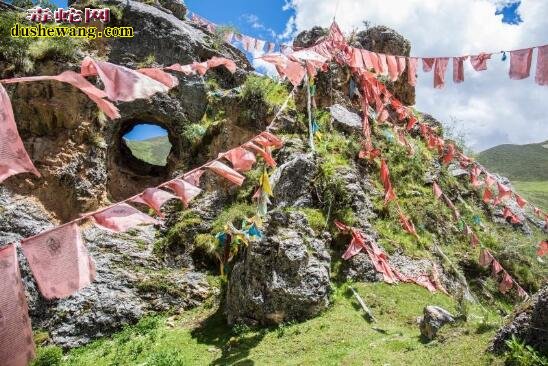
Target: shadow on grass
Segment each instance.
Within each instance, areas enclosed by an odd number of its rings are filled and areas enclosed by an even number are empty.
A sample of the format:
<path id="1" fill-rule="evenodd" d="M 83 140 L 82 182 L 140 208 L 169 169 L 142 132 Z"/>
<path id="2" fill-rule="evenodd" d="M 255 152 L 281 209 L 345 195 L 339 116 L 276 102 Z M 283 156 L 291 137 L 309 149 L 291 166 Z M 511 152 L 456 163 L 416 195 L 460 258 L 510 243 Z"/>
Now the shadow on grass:
<path id="1" fill-rule="evenodd" d="M 256 364 L 253 360 L 245 359 L 250 355 L 250 350 L 257 346 L 262 340 L 267 331 L 266 328 L 257 332 L 250 332 L 250 335 L 244 334 L 239 335 L 234 333 L 232 328 L 227 323 L 220 307 L 216 312 L 202 322 L 199 327 L 193 330 L 191 335 L 200 343 L 214 346 L 222 350 L 222 354 L 215 360 L 210 365 L 228 365 L 226 364 L 247 366 Z"/>

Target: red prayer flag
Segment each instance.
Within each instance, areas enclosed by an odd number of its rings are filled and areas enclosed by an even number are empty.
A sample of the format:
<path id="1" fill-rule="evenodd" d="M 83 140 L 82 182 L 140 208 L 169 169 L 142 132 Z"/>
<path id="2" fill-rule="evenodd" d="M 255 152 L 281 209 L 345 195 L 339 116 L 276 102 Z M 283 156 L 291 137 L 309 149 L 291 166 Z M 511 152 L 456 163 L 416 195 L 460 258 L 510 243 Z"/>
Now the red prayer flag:
<path id="1" fill-rule="evenodd" d="M 445 75 L 448 64 L 449 58 L 445 57 L 447 58 L 436 58 L 435 60 L 434 71 L 434 88 L 439 89 L 443 88 L 445 83 Z"/>
<path id="2" fill-rule="evenodd" d="M 132 202 L 145 204 L 151 208 L 156 212 L 158 216 L 162 217 L 164 216 L 161 211 L 161 207 L 168 201 L 177 197 L 166 191 L 156 188 L 149 188 L 142 192 L 139 196 L 131 200 Z"/>
<path id="3" fill-rule="evenodd" d="M 496 181 L 490 174 L 486 174 L 485 182 L 487 185 L 489 187 L 496 183 Z"/>
<path id="4" fill-rule="evenodd" d="M 489 266 L 492 263 L 493 259 L 494 259 L 490 253 L 487 249 L 482 248 L 480 252 L 479 262 L 480 266 L 484 267 L 485 268 Z"/>
<path id="5" fill-rule="evenodd" d="M 417 118 L 412 115 L 409 118 L 406 128 L 407 131 L 410 131 L 415 125 L 418 121 Z"/>
<path id="6" fill-rule="evenodd" d="M 441 189 L 437 183 L 435 182 L 433 182 L 433 192 L 436 198 L 439 199 L 442 195 L 443 193 Z"/>
<path id="7" fill-rule="evenodd" d="M 365 247 L 365 243 L 362 237 L 356 230 L 352 229 L 352 239 L 348 247 L 344 253 L 343 253 L 342 257 L 344 260 L 348 260 L 360 252 Z"/>
<path id="8" fill-rule="evenodd" d="M 34 277 L 43 296 L 47 299 L 61 299 L 69 296 L 87 286 L 95 280 L 95 265 L 84 244 L 77 224 L 73 224 L 59 227 L 55 229 L 28 239 L 22 240 L 21 245 L 24 254 L 28 261 Z"/>
<path id="9" fill-rule="evenodd" d="M 406 57 L 402 56 L 397 56 L 398 74 L 398 76 L 401 76 L 404 72 L 406 68 Z"/>
<path id="10" fill-rule="evenodd" d="M 189 174 L 185 174 L 183 177 L 184 180 L 191 184 L 195 186 L 199 186 L 202 175 L 205 173 L 205 170 L 199 169 L 194 171 Z"/>
<path id="11" fill-rule="evenodd" d="M 272 146 L 276 148 L 281 148 L 283 145 L 283 140 L 271 133 L 267 131 L 262 131 L 259 136 L 263 137 L 270 141 L 270 146 Z"/>
<path id="12" fill-rule="evenodd" d="M 503 185 L 499 182 L 497 182 L 498 194 L 497 198 L 497 202 L 501 202 L 505 199 L 511 196 L 511 190 Z"/>
<path id="13" fill-rule="evenodd" d="M 418 59 L 414 57 L 409 57 L 408 60 L 408 81 L 409 85 L 414 86 L 416 85 L 416 72 Z"/>
<path id="14" fill-rule="evenodd" d="M 108 208 L 107 209 L 92 216 L 96 224 L 97 225 L 104 229 L 115 232 L 124 232 L 138 225 L 151 224 L 159 225 L 161 223 L 153 218 L 145 214 L 133 207 L 125 203 L 120 203 Z"/>
<path id="15" fill-rule="evenodd" d="M 528 48 L 530 49 L 525 49 L 513 51 L 510 52 L 510 66 L 509 73 L 510 79 L 516 80 L 520 80 L 529 77 L 532 59 L 533 48 Z"/>
<path id="16" fill-rule="evenodd" d="M 515 200 L 519 207 L 522 208 L 528 203 L 528 202 L 519 195 L 516 193 L 514 193 Z"/>
<path id="17" fill-rule="evenodd" d="M 479 243 L 479 239 L 477 235 L 472 231 L 471 230 L 470 239 L 470 243 L 472 247 L 477 247 L 477 246 Z"/>
<path id="18" fill-rule="evenodd" d="M 545 45 L 538 48 L 537 64 L 536 69 L 535 82 L 540 85 L 548 85 L 548 45 Z"/>
<path id="19" fill-rule="evenodd" d="M 447 165 L 452 161 L 454 157 L 456 152 L 455 148 L 453 144 L 448 144 L 445 154 L 442 159 L 442 164 Z"/>
<path id="20" fill-rule="evenodd" d="M 221 66 L 221 65 L 226 67 L 229 72 L 233 73 L 235 72 L 237 67 L 234 61 L 231 60 L 223 57 L 217 57 L 215 56 L 213 57 L 207 61 L 207 67 L 210 68 L 215 68 Z"/>
<path id="21" fill-rule="evenodd" d="M 251 170 L 256 161 L 256 157 L 255 157 L 254 153 L 241 147 L 236 148 L 231 150 L 227 152 L 223 157 L 230 161 L 232 165 L 235 170 L 241 172 L 245 172 Z"/>
<path id="22" fill-rule="evenodd" d="M 240 186 L 242 185 L 245 178 L 244 176 L 240 174 L 236 171 L 228 166 L 218 161 L 214 161 L 206 166 L 206 167 L 229 181 L 234 184 Z"/>
<path id="23" fill-rule="evenodd" d="M 274 167 L 277 165 L 270 152 L 268 149 L 263 149 L 255 144 L 251 142 L 246 143 L 242 146 L 246 149 L 251 150 L 261 155 L 265 161 L 270 167 Z"/>
<path id="24" fill-rule="evenodd" d="M 26 151 L 17 129 L 10 98 L 0 83 L 0 183 L 12 175 L 28 172 L 40 177 L 40 174 L 33 164 Z"/>
<path id="25" fill-rule="evenodd" d="M 493 259 L 491 268 L 492 270 L 492 276 L 495 277 L 498 273 L 502 271 L 503 269 L 499 262 L 497 260 Z"/>
<path id="26" fill-rule="evenodd" d="M 460 83 L 464 81 L 464 62 L 468 57 L 469 56 L 464 56 L 462 57 L 453 57 L 453 79 L 454 83 Z"/>
<path id="27" fill-rule="evenodd" d="M 377 53 L 377 55 L 379 62 L 380 69 L 379 73 L 382 75 L 388 75 L 388 70 L 387 57 L 385 54 Z"/>
<path id="28" fill-rule="evenodd" d="M 508 272 L 504 271 L 503 279 L 499 285 L 499 291 L 504 294 L 508 292 L 513 286 L 514 281 L 510 275 L 509 276 Z"/>
<path id="29" fill-rule="evenodd" d="M 538 247 L 537 254 L 539 256 L 543 256 L 548 254 L 548 241 L 544 241 L 540 242 Z"/>
<path id="30" fill-rule="evenodd" d="M 422 62 L 423 72 L 429 72 L 431 71 L 436 59 L 434 58 L 422 58 Z"/>
<path id="31" fill-rule="evenodd" d="M 203 191 L 199 188 L 184 180 L 180 179 L 176 179 L 167 183 L 166 187 L 174 191 L 177 196 L 183 203 L 185 207 L 188 207 L 189 203 L 197 196 Z"/>
<path id="32" fill-rule="evenodd" d="M 93 76 L 98 75 L 101 79 L 104 85 L 106 94 L 111 101 L 132 101 L 136 99 L 147 98 L 159 92 L 165 92 L 169 91 L 169 87 L 143 74 L 125 67 L 106 62 L 96 61 L 87 56 L 83 61 L 81 67 L 81 74 L 84 76 Z"/>
<path id="33" fill-rule="evenodd" d="M 418 233 L 417 235 L 416 230 L 413 223 L 400 211 L 399 214 L 399 219 L 402 226 L 405 231 L 410 234 L 418 238 Z"/>
<path id="34" fill-rule="evenodd" d="M 491 58 L 492 54 L 480 53 L 482 54 L 470 56 L 470 62 L 475 71 L 480 71 L 487 70 L 487 61 Z"/>
<path id="35" fill-rule="evenodd" d="M 163 84 L 170 89 L 177 86 L 179 83 L 178 79 L 174 76 L 158 68 L 143 68 L 136 71 L 147 76 Z"/>
<path id="36" fill-rule="evenodd" d="M 35 347 L 30 320 L 28 314 L 28 306 L 21 278 L 15 246 L 11 244 L 0 249 L 0 297 L 0 363 L 4 366 L 27 366 L 35 356 Z"/>
<path id="37" fill-rule="evenodd" d="M 391 81 L 395 81 L 398 79 L 399 73 L 398 66 L 398 62 L 395 56 L 391 55 L 386 55 L 386 59 L 388 71 L 389 76 Z"/>

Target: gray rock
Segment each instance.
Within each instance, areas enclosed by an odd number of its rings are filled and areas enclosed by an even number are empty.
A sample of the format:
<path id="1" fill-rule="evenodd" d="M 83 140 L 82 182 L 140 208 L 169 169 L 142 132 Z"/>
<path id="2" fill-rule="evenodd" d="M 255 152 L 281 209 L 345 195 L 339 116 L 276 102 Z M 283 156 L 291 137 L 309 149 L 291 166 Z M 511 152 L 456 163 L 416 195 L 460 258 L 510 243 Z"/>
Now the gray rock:
<path id="1" fill-rule="evenodd" d="M 278 207 L 288 207 L 286 206 L 300 207 L 313 206 L 312 181 L 317 172 L 317 164 L 312 154 L 297 153 L 288 161 L 280 166 L 271 177 L 271 182 L 274 194 L 273 204 Z"/>
<path id="2" fill-rule="evenodd" d="M 374 266 L 369 257 L 366 253 L 361 252 L 356 255 L 347 261 L 343 261 L 342 273 L 344 280 L 350 280 L 362 282 L 379 282 L 383 280 L 382 274 L 378 273 Z"/>
<path id="3" fill-rule="evenodd" d="M 341 105 L 337 104 L 331 106 L 330 109 L 331 114 L 334 119 L 334 127 L 345 132 L 350 134 L 355 133 L 360 133 L 362 129 L 362 120 L 360 116 L 356 113 L 350 111 Z"/>
<path id="4" fill-rule="evenodd" d="M 293 48 L 307 48 L 313 46 L 317 42 L 323 37 L 325 37 L 328 33 L 328 29 L 316 26 L 309 30 L 303 31 L 297 35 L 293 42 Z"/>
<path id="5" fill-rule="evenodd" d="M 310 318 L 318 314 L 328 306 L 329 302 L 328 296 L 330 287 L 329 269 L 330 265 L 330 256 L 326 247 L 330 239 L 327 233 L 318 238 L 309 226 L 304 216 L 298 212 L 287 213 L 280 211 L 273 211 L 268 218 L 263 239 L 250 245 L 234 266 L 229 281 L 226 300 L 226 313 L 229 324 L 241 323 L 258 324 L 277 324 L 293 320 L 302 320 Z"/>
<path id="6" fill-rule="evenodd" d="M 513 335 L 527 344 L 533 347 L 542 354 L 548 355 L 548 293 L 548 285 L 545 285 L 540 291 L 533 296 L 512 315 L 507 323 L 497 333 L 490 347 L 491 352 L 502 353 L 507 349 L 505 342 L 510 339 Z"/>
<path id="7" fill-rule="evenodd" d="M 454 316 L 444 309 L 440 307 L 436 306 L 426 306 L 423 310 L 423 316 L 420 320 L 420 324 L 419 325 L 422 336 L 429 340 L 431 340 L 435 338 L 438 331 L 444 324 L 454 322 Z"/>

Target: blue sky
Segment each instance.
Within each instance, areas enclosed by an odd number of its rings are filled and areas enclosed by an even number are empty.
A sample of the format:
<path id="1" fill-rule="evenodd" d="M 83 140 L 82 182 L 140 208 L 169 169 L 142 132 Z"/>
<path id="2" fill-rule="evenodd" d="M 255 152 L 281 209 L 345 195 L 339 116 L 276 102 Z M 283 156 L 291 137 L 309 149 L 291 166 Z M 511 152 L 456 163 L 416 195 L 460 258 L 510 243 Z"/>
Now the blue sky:
<path id="1" fill-rule="evenodd" d="M 146 124 L 141 124 L 135 126 L 132 130 L 127 133 L 124 137 L 129 140 L 144 140 L 155 137 L 165 136 L 167 135 L 167 131 L 161 127 L 156 125 Z"/>

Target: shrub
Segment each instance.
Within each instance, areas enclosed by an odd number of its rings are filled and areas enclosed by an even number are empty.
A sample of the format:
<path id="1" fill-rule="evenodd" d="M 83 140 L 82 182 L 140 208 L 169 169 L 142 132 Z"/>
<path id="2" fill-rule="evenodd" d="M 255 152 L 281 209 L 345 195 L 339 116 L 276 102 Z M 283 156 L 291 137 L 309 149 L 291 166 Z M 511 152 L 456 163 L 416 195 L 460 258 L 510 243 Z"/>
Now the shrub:
<path id="1" fill-rule="evenodd" d="M 548 366 L 548 358 L 545 357 L 536 352 L 531 346 L 525 344 L 518 339 L 513 335 L 511 339 L 506 341 L 509 350 L 506 354 L 506 364 L 512 366 Z"/>
<path id="2" fill-rule="evenodd" d="M 63 353 L 60 347 L 56 346 L 49 346 L 45 347 L 38 348 L 37 355 L 35 359 L 32 363 L 33 366 L 53 366 L 60 365 L 62 359 Z"/>

